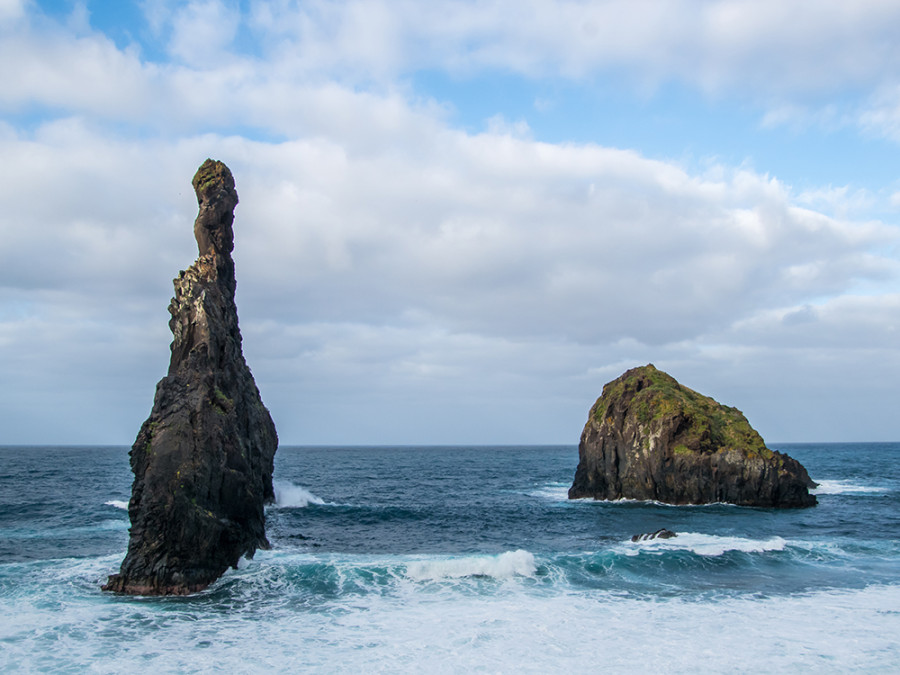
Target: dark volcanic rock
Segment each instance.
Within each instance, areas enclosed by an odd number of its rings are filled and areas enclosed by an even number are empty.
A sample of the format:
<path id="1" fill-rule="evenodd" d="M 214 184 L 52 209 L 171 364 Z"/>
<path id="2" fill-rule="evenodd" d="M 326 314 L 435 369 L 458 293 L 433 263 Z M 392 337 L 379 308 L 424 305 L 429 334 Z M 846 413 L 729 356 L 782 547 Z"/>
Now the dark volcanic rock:
<path id="1" fill-rule="evenodd" d="M 676 533 L 664 528 L 651 533 L 636 534 L 631 537 L 632 542 L 644 541 L 658 539 L 668 539 L 677 537 Z"/>
<path id="2" fill-rule="evenodd" d="M 206 587 L 245 556 L 252 556 L 258 548 L 269 548 L 265 533 L 264 503 L 273 501 L 272 471 L 277 442 L 276 430 L 243 357 L 234 296 L 236 288 L 233 258 L 233 210 L 238 202 L 231 173 L 224 163 L 206 160 L 192 180 L 200 206 L 194 229 L 200 254 L 196 262 L 175 281 L 175 296 L 169 307 L 173 337 L 168 375 L 158 383 L 152 413 L 143 425 L 129 454 L 135 478 L 129 508 L 131 523 L 129 546 L 119 574 L 111 575 L 104 589 L 123 593 L 164 595 L 193 593 Z"/>
<path id="3" fill-rule="evenodd" d="M 709 398 L 680 385 L 670 376 L 650 365 L 630 370 L 604 387 L 603 393 L 592 408 L 580 440 L 578 465 L 568 498 L 653 500 L 673 504 L 698 504 L 720 502 L 751 506 L 778 507 L 799 507 L 816 505 L 816 498 L 807 490 L 816 485 L 801 464 L 789 456 L 769 449 L 739 410 L 721 405 Z"/>

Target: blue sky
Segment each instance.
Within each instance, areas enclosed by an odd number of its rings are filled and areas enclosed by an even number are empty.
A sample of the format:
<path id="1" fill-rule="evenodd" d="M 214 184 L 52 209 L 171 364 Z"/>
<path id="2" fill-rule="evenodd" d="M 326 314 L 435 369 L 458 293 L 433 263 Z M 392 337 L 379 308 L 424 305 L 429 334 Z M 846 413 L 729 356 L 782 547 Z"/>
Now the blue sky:
<path id="1" fill-rule="evenodd" d="M 897 440 L 900 199 L 900 4 L 889 2 L 696 0 L 579 2 L 538 0 L 310 2 L 292 0 L 99 2 L 0 0 L 0 359 L 0 443 L 130 443 L 150 409 L 154 384 L 165 373 L 170 339 L 166 312 L 173 277 L 194 260 L 192 174 L 208 155 L 231 166 L 241 200 L 235 216 L 238 299 L 245 353 L 284 443 L 574 443 L 602 385 L 630 367 L 651 361 L 687 385 L 741 409 L 768 441 Z"/>

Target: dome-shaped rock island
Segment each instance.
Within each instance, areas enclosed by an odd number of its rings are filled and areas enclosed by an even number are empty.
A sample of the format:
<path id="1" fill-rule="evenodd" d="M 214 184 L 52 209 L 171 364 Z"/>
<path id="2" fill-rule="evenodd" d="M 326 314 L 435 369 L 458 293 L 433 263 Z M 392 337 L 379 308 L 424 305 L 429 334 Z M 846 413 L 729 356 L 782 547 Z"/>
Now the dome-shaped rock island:
<path id="1" fill-rule="evenodd" d="M 816 505 L 816 497 L 808 491 L 816 485 L 799 462 L 785 454 L 770 450 L 739 410 L 721 404 L 684 386 L 651 364 L 630 370 L 606 385 L 591 410 L 580 440 L 578 465 L 568 498 L 652 500 L 675 505 L 717 503 L 765 507 L 803 507 Z"/>

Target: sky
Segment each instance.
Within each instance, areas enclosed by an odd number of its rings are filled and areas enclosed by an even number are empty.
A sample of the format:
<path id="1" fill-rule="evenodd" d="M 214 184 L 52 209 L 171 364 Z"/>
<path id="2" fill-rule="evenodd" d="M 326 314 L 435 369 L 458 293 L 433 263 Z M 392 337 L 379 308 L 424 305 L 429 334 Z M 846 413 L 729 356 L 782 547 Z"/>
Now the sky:
<path id="1" fill-rule="evenodd" d="M 879 0 L 364 0 L 202 0 L 194 1 L 0 0 L 0 444 L 132 444 L 169 360 L 168 306 L 174 277 L 195 260 L 193 174 L 207 156 L 227 163 L 236 179 L 235 257 L 243 351 L 284 444 L 574 444 L 603 385 L 632 367 L 652 362 L 685 385 L 741 410 L 768 443 L 900 440 L 900 39 L 900 2 Z"/>

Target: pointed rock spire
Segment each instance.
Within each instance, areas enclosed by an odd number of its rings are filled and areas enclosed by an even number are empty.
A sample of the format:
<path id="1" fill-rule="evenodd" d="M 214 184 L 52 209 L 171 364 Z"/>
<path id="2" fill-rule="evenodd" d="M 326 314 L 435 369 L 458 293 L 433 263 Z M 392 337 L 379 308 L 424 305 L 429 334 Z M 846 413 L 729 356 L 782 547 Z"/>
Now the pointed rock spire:
<path id="1" fill-rule="evenodd" d="M 238 202 L 232 174 L 224 163 L 207 159 L 192 179 L 200 209 L 194 227 L 200 255 L 195 263 L 174 280 L 175 296 L 169 306 L 173 339 L 168 373 L 157 385 L 153 407 L 129 454 L 135 478 L 129 508 L 131 523 L 128 551 L 118 574 L 111 575 L 103 590 L 142 595 L 186 594 L 204 589 L 244 556 L 251 557 L 257 549 L 266 547 L 264 504 L 274 500 L 272 474 L 277 442 L 276 430 L 243 357 L 234 296 L 233 211 Z"/>

